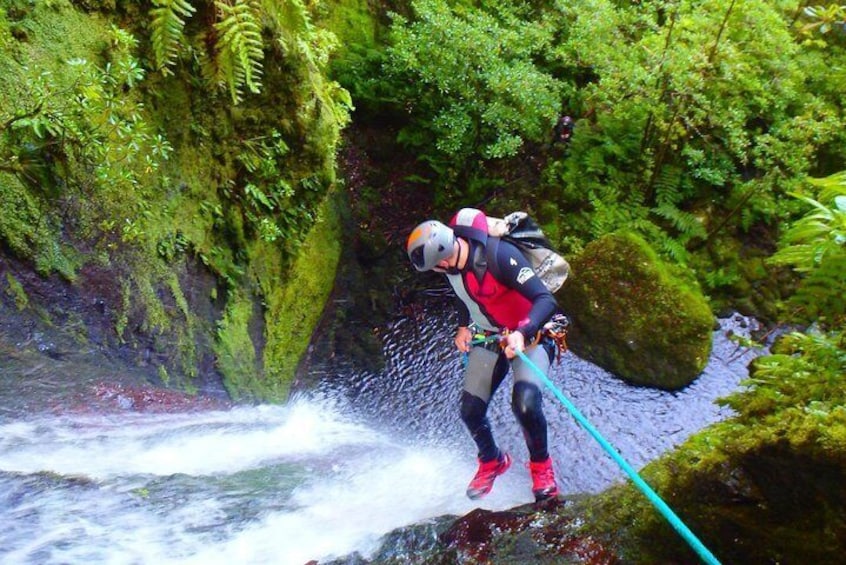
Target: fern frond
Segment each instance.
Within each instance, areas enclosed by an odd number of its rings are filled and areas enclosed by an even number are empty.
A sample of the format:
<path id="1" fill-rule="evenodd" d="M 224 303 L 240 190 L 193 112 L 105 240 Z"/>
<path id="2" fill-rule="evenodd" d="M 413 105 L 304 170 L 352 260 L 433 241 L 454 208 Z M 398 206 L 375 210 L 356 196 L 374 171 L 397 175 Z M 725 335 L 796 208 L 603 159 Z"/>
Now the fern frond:
<path id="1" fill-rule="evenodd" d="M 821 188 L 818 200 L 825 203 L 835 200 L 838 197 L 846 196 L 846 171 L 824 178 L 818 179 L 809 179 L 809 182 L 813 185 Z"/>
<path id="2" fill-rule="evenodd" d="M 275 0 L 262 0 L 262 7 L 272 29 L 280 38 L 283 44 L 283 48 L 288 49 L 291 41 L 297 37 L 311 34 L 313 30 L 308 10 L 303 0 L 289 0 L 282 2 Z"/>
<path id="3" fill-rule="evenodd" d="M 658 206 L 676 204 L 681 200 L 683 195 L 679 189 L 682 178 L 682 169 L 676 166 L 669 165 L 663 167 L 658 174 L 654 182 L 655 200 Z"/>
<path id="4" fill-rule="evenodd" d="M 824 202 L 796 194 L 793 195 L 810 205 L 808 212 L 788 229 L 782 237 L 780 249 L 770 258 L 770 262 L 777 265 L 791 265 L 795 270 L 803 275 L 796 293 L 789 301 L 805 312 L 809 319 L 816 319 L 833 328 L 842 323 L 846 314 L 846 302 L 842 299 L 846 292 L 846 181 L 842 174 L 826 179 L 818 179 L 814 184 L 823 188 Z"/>
<path id="5" fill-rule="evenodd" d="M 156 66 L 164 74 L 171 74 L 168 67 L 173 66 L 179 54 L 179 45 L 183 38 L 183 32 L 186 18 L 190 17 L 196 10 L 187 0 L 153 0 L 154 8 L 150 10 L 152 34 L 151 39 Z"/>
<path id="6" fill-rule="evenodd" d="M 670 257 L 679 263 L 686 263 L 689 257 L 689 255 L 685 247 L 675 239 L 668 237 L 661 242 L 662 250 Z"/>
<path id="7" fill-rule="evenodd" d="M 659 205 L 652 209 L 653 213 L 671 222 L 672 226 L 679 231 L 681 236 L 685 238 L 698 237 L 705 238 L 707 234 L 705 229 L 697 216 L 679 209 L 674 205 L 669 203 Z"/>
<path id="8" fill-rule="evenodd" d="M 234 102 L 240 101 L 242 86 L 254 93 L 260 93 L 262 69 L 262 62 L 264 55 L 260 22 L 260 8 L 254 0 L 236 0 L 234 4 L 221 0 L 216 0 L 215 5 L 221 18 L 214 26 L 220 35 L 217 61 L 229 86 Z"/>

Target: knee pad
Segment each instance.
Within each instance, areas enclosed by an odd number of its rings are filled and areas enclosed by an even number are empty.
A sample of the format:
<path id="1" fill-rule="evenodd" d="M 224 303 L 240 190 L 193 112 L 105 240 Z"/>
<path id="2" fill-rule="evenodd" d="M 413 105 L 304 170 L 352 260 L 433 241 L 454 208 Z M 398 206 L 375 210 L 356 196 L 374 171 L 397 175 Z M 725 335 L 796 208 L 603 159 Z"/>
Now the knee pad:
<path id="1" fill-rule="evenodd" d="M 460 415 L 462 420 L 468 428 L 472 430 L 485 423 L 487 408 L 487 403 L 480 398 L 463 390 L 461 397 L 460 406 Z"/>
<path id="2" fill-rule="evenodd" d="M 519 381 L 514 384 L 512 395 L 512 411 L 521 423 L 525 424 L 529 420 L 535 420 L 540 414 L 542 417 L 542 395 L 538 386 L 527 382 Z"/>

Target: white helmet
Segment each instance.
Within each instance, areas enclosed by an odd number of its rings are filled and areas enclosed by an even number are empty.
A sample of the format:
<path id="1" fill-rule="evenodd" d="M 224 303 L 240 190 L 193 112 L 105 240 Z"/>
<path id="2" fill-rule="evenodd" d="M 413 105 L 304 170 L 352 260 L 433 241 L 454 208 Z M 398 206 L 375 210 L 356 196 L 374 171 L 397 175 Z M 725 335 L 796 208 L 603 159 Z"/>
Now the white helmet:
<path id="1" fill-rule="evenodd" d="M 411 233 L 407 241 L 407 253 L 414 267 L 419 271 L 430 271 L 441 261 L 450 257 L 454 251 L 455 236 L 453 230 L 439 221 L 429 220 L 418 225 Z"/>

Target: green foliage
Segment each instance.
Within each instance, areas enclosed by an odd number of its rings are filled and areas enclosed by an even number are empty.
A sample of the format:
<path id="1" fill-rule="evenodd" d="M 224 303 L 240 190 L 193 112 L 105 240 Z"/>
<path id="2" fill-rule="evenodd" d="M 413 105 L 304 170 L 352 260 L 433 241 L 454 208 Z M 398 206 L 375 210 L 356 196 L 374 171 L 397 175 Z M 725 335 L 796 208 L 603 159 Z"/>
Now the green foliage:
<path id="1" fill-rule="evenodd" d="M 707 289 L 715 290 L 724 287 L 729 287 L 740 281 L 740 275 L 735 269 L 723 267 L 712 269 L 706 271 L 703 279 Z"/>
<path id="2" fill-rule="evenodd" d="M 808 23 L 802 24 L 801 31 L 806 34 L 818 33 L 824 35 L 831 33 L 834 35 L 840 30 L 841 34 L 846 24 L 846 5 L 839 5 L 835 2 L 828 5 L 804 6 L 803 14 Z"/>
<path id="3" fill-rule="evenodd" d="M 7 89 L 0 113 L 0 169 L 14 175 L 20 182 L 2 181 L 0 189 L 7 213 L 0 221 L 0 233 L 19 256 L 35 259 L 41 272 L 58 271 L 71 280 L 79 258 L 59 244 L 61 229 L 67 229 L 72 235 L 99 238 L 106 247 L 110 240 L 137 237 L 137 219 L 147 211 L 151 175 L 170 154 L 170 143 L 153 131 L 145 119 L 143 105 L 132 94 L 145 75 L 133 53 L 136 43 L 132 34 L 112 26 L 103 35 L 108 42 L 109 60 L 98 66 L 81 57 L 65 57 L 63 63 L 35 54 L 26 66 L 9 59 L 6 67 Z M 51 18 L 64 18 L 63 22 L 74 21 L 65 14 L 53 14 Z"/>
<path id="4" fill-rule="evenodd" d="M 58 272 L 73 282 L 83 264 L 86 284 L 94 277 L 104 296 L 117 296 L 115 304 L 106 304 L 106 312 L 113 312 L 114 342 L 149 351 L 160 378 L 178 386 L 196 374 L 213 336 L 206 335 L 218 306 L 210 301 L 246 295 L 267 305 L 292 275 L 289 268 L 304 239 L 317 223 L 317 210 L 334 181 L 335 151 L 352 104 L 347 93 L 324 75 L 335 36 L 311 24 L 312 5 L 299 1 L 165 2 L 148 3 L 149 52 L 138 57 L 134 35 L 124 29 L 110 27 L 111 11 L 83 12 L 67 2 L 17 2 L 13 12 L 0 11 L 0 197 L 0 238 L 5 246 L 46 274 Z M 226 330 L 218 336 L 231 355 L 250 335 L 238 325 L 252 318 L 239 311 L 227 311 Z M 241 396 L 284 398 L 284 382 L 263 389 L 265 367 L 260 362 Z M 309 284 L 332 287 L 334 264 L 311 260 L 296 267 L 309 271 Z M 276 351 L 286 332 L 254 320 L 250 330 L 267 332 L 261 341 Z M 244 96 L 236 109 L 217 93 L 216 78 Z M 320 312 L 320 293 L 306 299 L 292 290 L 293 302 L 310 313 Z M 128 4 L 124 22 L 132 23 L 137 6 Z M 198 64 L 206 64 L 211 73 L 200 77 Z M 192 280 L 190 292 L 179 283 L 185 276 Z M 162 72 L 147 74 L 145 61 Z M 269 366 L 275 376 L 288 370 Z M 217 65 L 227 65 L 228 80 Z M 302 354 L 297 344 L 289 350 Z"/>
<path id="5" fill-rule="evenodd" d="M 537 20 L 521 17 L 519 10 L 509 4 L 487 3 L 478 8 L 459 6 L 452 8 L 443 0 L 419 0 L 412 2 L 415 18 L 411 21 L 397 14 L 393 14 L 392 39 L 388 54 L 387 70 L 400 102 L 413 110 L 412 132 L 401 137 L 425 158 L 436 162 L 445 160 L 456 176 L 467 172 L 474 157 L 491 160 L 515 155 L 527 140 L 542 142 L 560 112 L 562 84 L 537 65 L 536 60 L 553 40 L 550 23 L 543 17 Z"/>
<path id="6" fill-rule="evenodd" d="M 840 173 L 827 178 L 814 180 L 812 184 L 819 188 L 818 200 L 802 195 L 795 195 L 812 208 L 785 232 L 781 249 L 772 257 L 771 262 L 778 265 L 791 265 L 795 270 L 803 275 L 796 293 L 788 302 L 799 311 L 805 320 L 816 320 L 825 326 L 832 327 L 842 326 L 846 320 L 846 233 L 846 173 Z"/>
<path id="7" fill-rule="evenodd" d="M 792 266 L 804 275 L 797 297 L 803 316 L 814 324 L 804 332 L 792 332 L 781 337 L 773 347 L 771 354 L 756 359 L 752 364 L 748 387 L 721 401 L 738 412 L 737 424 L 733 424 L 731 434 L 735 438 L 725 443 L 735 449 L 748 449 L 758 444 L 788 446 L 804 459 L 818 458 L 826 462 L 842 460 L 846 447 L 846 412 L 842 409 L 846 400 L 846 330 L 843 303 L 846 287 L 844 274 L 846 235 L 846 197 L 844 175 L 839 174 L 812 182 L 820 190 L 816 199 L 797 195 L 812 208 L 785 232 L 780 249 L 773 258 L 773 262 Z M 840 276 L 831 276 L 832 269 L 839 270 Z"/>
<path id="8" fill-rule="evenodd" d="M 151 22 L 151 41 L 157 69 L 166 75 L 171 73 L 169 68 L 174 65 L 179 54 L 179 47 L 184 38 L 183 34 L 185 25 L 185 19 L 191 16 L 196 10 L 187 0 L 153 0 L 154 8 L 150 10 Z"/>
<path id="9" fill-rule="evenodd" d="M 273 213 L 291 209 L 297 193 L 285 177 L 285 171 L 280 170 L 281 159 L 290 151 L 279 131 L 271 130 L 268 135 L 261 138 L 246 140 L 237 158 L 244 166 L 250 180 L 246 184 L 244 190 L 244 203 L 248 218 L 263 240 L 270 242 L 275 241 L 279 236 L 289 237 L 294 241 L 299 241 L 297 230 L 289 230 L 290 225 L 285 225 L 285 229 L 280 228 Z M 291 215 L 281 214 L 280 221 Z"/>
<path id="10" fill-rule="evenodd" d="M 262 73 L 263 45 L 259 20 L 259 3 L 254 0 L 235 0 L 234 5 L 227 0 L 215 0 L 215 6 L 220 16 L 215 28 L 219 35 L 216 60 L 218 71 L 224 77 L 234 103 L 242 100 L 244 86 L 252 93 L 260 92 L 260 81 Z"/>
<path id="11" fill-rule="evenodd" d="M 794 14 L 768 2 L 752 1 L 739 4 L 726 0 L 713 0 L 700 4 L 681 2 L 665 5 L 594 0 L 559 5 L 563 41 L 551 46 L 554 59 L 571 74 L 591 77 L 577 92 L 572 104 L 586 116 L 579 121 L 566 158 L 575 165 L 552 168 L 547 180 L 570 200 L 579 193 L 591 195 L 591 203 L 602 202 L 599 211 L 606 219 L 593 225 L 593 237 L 621 227 L 633 216 L 640 218 L 645 214 L 631 210 L 632 205 L 648 207 L 663 236 L 676 242 L 664 249 L 687 247 L 705 237 L 702 219 L 688 214 L 689 205 L 706 200 L 713 203 L 709 216 L 722 229 L 750 229 L 759 222 L 774 223 L 785 219 L 789 211 L 781 205 L 781 195 L 795 188 L 796 178 L 811 171 L 822 147 L 837 147 L 828 154 L 835 162 L 844 160 L 841 97 L 832 90 L 840 80 L 822 66 L 839 67 L 843 61 L 843 50 L 816 48 L 805 52 L 791 29 Z M 629 209 L 624 213 L 607 213 L 616 208 Z M 642 231 L 652 239 L 654 230 Z"/>
<path id="12" fill-rule="evenodd" d="M 318 77 L 328 63 L 328 57 L 337 44 L 333 33 L 313 27 L 308 6 L 301 0 L 289 0 L 282 2 L 267 0 L 214 0 L 211 29 L 202 29 L 196 37 L 185 38 L 186 19 L 195 14 L 195 8 L 186 0 L 157 0 L 150 12 L 151 43 L 157 68 L 169 75 L 178 58 L 187 50 L 202 64 L 204 77 L 214 84 L 228 89 L 234 105 L 243 102 L 246 92 L 260 94 L 265 73 L 264 62 L 266 50 L 278 47 L 284 52 L 294 76 L 301 72 L 315 82 L 310 84 L 321 99 L 325 97 L 326 109 L 335 119 L 334 128 L 346 122 L 351 101 L 346 93 L 331 81 L 325 81 Z M 271 31 L 272 44 L 267 44 L 263 32 L 266 28 Z"/>
<path id="13" fill-rule="evenodd" d="M 843 405 L 846 400 L 846 344 L 842 327 L 839 332 L 825 334 L 815 330 L 805 333 L 795 332 L 782 337 L 774 354 L 757 359 L 753 364 L 749 390 L 733 394 L 725 403 L 750 420 L 766 417 L 778 419 L 779 413 L 801 407 L 815 406 L 815 410 L 830 410 Z"/>

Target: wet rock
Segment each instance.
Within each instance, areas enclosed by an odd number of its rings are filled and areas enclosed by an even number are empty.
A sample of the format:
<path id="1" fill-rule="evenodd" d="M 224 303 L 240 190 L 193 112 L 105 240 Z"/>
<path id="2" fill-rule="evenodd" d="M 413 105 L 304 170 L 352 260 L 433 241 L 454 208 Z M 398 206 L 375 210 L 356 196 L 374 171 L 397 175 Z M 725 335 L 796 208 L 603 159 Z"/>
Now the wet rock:
<path id="1" fill-rule="evenodd" d="M 711 349 L 712 331 L 715 319 L 704 297 L 694 284 L 674 273 L 638 235 L 622 232 L 604 237 L 588 245 L 582 254 L 572 260 L 574 274 L 558 294 L 559 302 L 573 321 L 568 341 L 575 353 L 634 384 L 672 390 L 683 388 L 697 378 L 707 363 Z"/>
<path id="2" fill-rule="evenodd" d="M 140 412 L 169 413 L 200 411 L 212 409 L 225 409 L 231 407 L 231 403 L 204 396 L 197 396 L 174 390 L 164 389 L 150 385 L 129 385 L 113 382 L 103 382 L 94 385 L 89 396 L 78 395 L 76 402 L 71 406 L 71 411 L 88 411 L 100 413 L 105 412 L 126 411 L 130 410 Z"/>
<path id="3" fill-rule="evenodd" d="M 609 565 L 621 562 L 613 552 L 591 537 L 580 534 L 578 529 L 583 520 L 574 509 L 573 499 L 554 499 L 536 504 L 529 504 L 506 511 L 493 511 L 477 509 L 459 518 L 444 516 L 430 522 L 399 529 L 385 536 L 381 549 L 368 561 L 355 554 L 321 565 L 411 565 L 447 565 L 466 564 L 513 565 L 536 564 L 563 565 L 570 564 Z"/>

